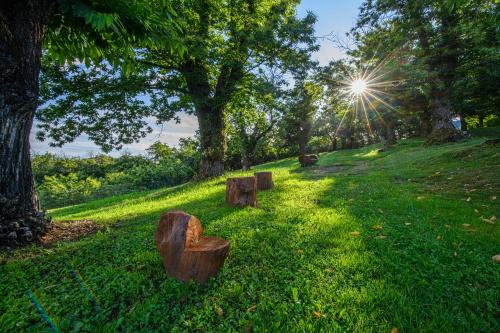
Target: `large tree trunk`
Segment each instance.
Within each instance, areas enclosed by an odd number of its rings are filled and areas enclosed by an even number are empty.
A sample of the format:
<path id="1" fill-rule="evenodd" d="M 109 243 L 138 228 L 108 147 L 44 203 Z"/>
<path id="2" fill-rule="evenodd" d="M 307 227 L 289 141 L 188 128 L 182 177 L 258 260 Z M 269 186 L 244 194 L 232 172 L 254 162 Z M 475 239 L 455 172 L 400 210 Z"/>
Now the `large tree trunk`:
<path id="1" fill-rule="evenodd" d="M 243 171 L 247 171 L 251 169 L 252 163 L 252 158 L 245 153 L 244 152 L 242 159 L 241 164 L 242 162 L 242 169 Z"/>
<path id="2" fill-rule="evenodd" d="M 452 109 L 451 104 L 448 98 L 439 96 L 433 99 L 432 102 L 431 116 L 432 130 L 428 136 L 426 142 L 428 144 L 438 144 L 448 142 L 455 141 L 459 139 L 460 135 L 454 126 L 452 120 Z"/>
<path id="3" fill-rule="evenodd" d="M 198 108 L 197 113 L 199 127 L 202 153 L 199 173 L 199 177 L 202 179 L 221 176 L 224 172 L 224 157 L 226 148 L 225 133 L 225 128 L 223 114 L 223 110 L 220 108 Z"/>
<path id="4" fill-rule="evenodd" d="M 421 112 L 419 117 L 420 123 L 420 136 L 425 138 L 429 135 L 432 129 L 432 126 L 430 118 L 429 112 L 430 111 L 426 110 Z"/>
<path id="5" fill-rule="evenodd" d="M 388 148 L 394 145 L 397 141 L 395 132 L 393 124 L 390 122 L 388 122 L 385 128 L 386 130 L 385 140 L 384 147 L 387 148 Z"/>
<path id="6" fill-rule="evenodd" d="M 310 136 L 311 126 L 310 124 L 305 122 L 301 124 L 301 129 L 299 135 L 299 151 L 300 155 L 304 155 L 308 153 L 308 148 L 307 144 L 309 140 Z"/>
<path id="7" fill-rule="evenodd" d="M 21 242 L 28 242 L 38 238 L 44 231 L 47 225 L 39 206 L 33 180 L 30 157 L 30 147 L 29 138 L 34 116 L 38 103 L 38 81 L 40 69 L 42 44 L 51 2 L 45 1 L 31 0 L 33 1 L 10 1 L 0 6 L 0 158 L 0 245 L 15 245 Z"/>
<path id="8" fill-rule="evenodd" d="M 341 149 L 348 149 L 347 144 L 347 138 L 345 136 L 341 136 Z"/>
<path id="9" fill-rule="evenodd" d="M 479 128 L 483 128 L 484 126 L 484 115 L 480 114 L 478 116 L 478 126 Z"/>
<path id="10" fill-rule="evenodd" d="M 466 117 L 462 115 L 464 114 L 460 114 L 461 131 L 465 131 L 464 132 L 468 131 L 468 127 L 467 122 L 465 118 Z"/>
<path id="11" fill-rule="evenodd" d="M 437 71 L 437 77 L 431 79 L 430 119 L 432 126 L 431 132 L 427 137 L 426 144 L 438 144 L 457 140 L 461 137 L 459 133 L 454 127 L 452 121 L 452 107 L 450 99 L 452 82 L 453 83 L 458 62 L 456 51 L 458 46 L 457 36 L 454 33 L 457 17 L 456 15 L 446 15 L 441 18 L 441 36 L 442 40 L 437 44 L 438 51 L 431 50 L 430 38 L 425 29 L 421 28 L 418 31 L 419 38 L 426 60 L 429 72 Z"/>
<path id="12" fill-rule="evenodd" d="M 335 136 L 330 136 L 331 144 L 331 151 L 336 151 L 337 149 L 337 137 Z"/>

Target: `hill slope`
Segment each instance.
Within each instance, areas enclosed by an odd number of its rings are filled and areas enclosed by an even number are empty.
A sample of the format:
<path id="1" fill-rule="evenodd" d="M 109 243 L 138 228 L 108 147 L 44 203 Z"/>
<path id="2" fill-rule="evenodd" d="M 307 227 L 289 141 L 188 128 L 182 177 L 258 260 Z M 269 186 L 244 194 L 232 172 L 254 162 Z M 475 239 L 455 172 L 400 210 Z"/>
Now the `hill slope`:
<path id="1" fill-rule="evenodd" d="M 499 213 L 499 146 L 482 144 L 482 138 L 427 149 L 417 140 L 404 140 L 390 151 L 378 154 L 375 147 L 323 154 L 317 167 L 301 169 L 292 158 L 260 166 L 255 169 L 273 171 L 276 188 L 258 194 L 259 208 L 228 208 L 224 202 L 225 178 L 168 189 L 115 197 L 51 211 L 56 220 L 90 219 L 104 227 L 98 233 L 74 242 L 60 242 L 55 247 L 21 249 L 8 259 L 4 253 L 0 271 L 0 331 L 49 331 L 49 325 L 39 313 L 43 310 L 54 326 L 64 330 L 96 332 L 113 331 L 119 327 L 125 331 L 329 331 L 388 332 L 395 326 L 402 332 L 423 332 L 498 331 L 499 267 L 490 257 L 500 252 L 498 226 L 484 221 Z M 221 275 L 204 288 L 166 278 L 152 238 L 161 212 L 180 209 L 200 217 L 208 235 L 218 235 L 231 241 L 230 253 Z"/>

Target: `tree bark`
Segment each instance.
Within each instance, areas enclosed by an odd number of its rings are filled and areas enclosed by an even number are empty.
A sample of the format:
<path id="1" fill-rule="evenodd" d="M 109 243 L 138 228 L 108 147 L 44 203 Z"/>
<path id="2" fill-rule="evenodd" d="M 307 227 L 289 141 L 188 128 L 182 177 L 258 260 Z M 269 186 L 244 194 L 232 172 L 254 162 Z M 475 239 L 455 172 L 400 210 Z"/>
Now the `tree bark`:
<path id="1" fill-rule="evenodd" d="M 468 131 L 468 127 L 467 123 L 465 119 L 465 115 L 464 117 L 463 114 L 460 114 L 461 131 L 465 131 L 464 132 Z"/>
<path id="2" fill-rule="evenodd" d="M 47 224 L 43 214 L 39 212 L 40 208 L 34 185 L 30 157 L 30 147 L 29 138 L 35 112 L 38 105 L 38 81 L 40 69 L 42 45 L 51 5 L 50 1 L 32 1 L 10 1 L 0 6 L 0 164 L 0 244 L 15 245 L 21 242 L 28 242 L 38 238 L 46 228 Z"/>
<path id="3" fill-rule="evenodd" d="M 242 165 L 242 169 L 243 171 L 247 171 L 251 169 L 252 163 L 252 158 L 244 153 L 241 161 Z"/>
<path id="4" fill-rule="evenodd" d="M 430 145 L 434 144 L 438 144 L 447 142 L 456 141 L 459 139 L 459 133 L 454 126 L 452 122 L 452 111 L 451 104 L 448 97 L 442 98 L 439 96 L 432 99 L 432 110 L 431 117 L 432 129 L 431 133 L 427 137 L 426 143 Z"/>
<path id="5" fill-rule="evenodd" d="M 422 111 L 419 118 L 420 122 L 420 136 L 425 138 L 429 135 L 432 129 L 432 126 L 430 118 L 429 111 L 427 110 L 422 110 Z"/>
<path id="6" fill-rule="evenodd" d="M 397 141 L 395 132 L 392 123 L 387 123 L 386 128 L 386 136 L 385 138 L 386 140 L 383 147 L 388 148 L 394 145 Z"/>
<path id="7" fill-rule="evenodd" d="M 342 136 L 341 139 L 341 149 L 348 149 L 347 144 L 347 140 L 345 136 Z"/>
<path id="8" fill-rule="evenodd" d="M 332 136 L 330 137 L 331 141 L 331 151 L 336 151 L 337 149 L 337 138 L 336 136 Z"/>
<path id="9" fill-rule="evenodd" d="M 308 150 L 308 144 L 307 146 L 310 137 L 311 127 L 310 123 L 306 122 L 305 122 L 301 124 L 301 127 L 299 135 L 299 149 L 300 155 L 304 155 L 307 154 Z"/>
<path id="10" fill-rule="evenodd" d="M 429 36 L 423 27 L 418 30 L 419 40 L 424 54 L 429 72 L 436 71 L 438 76 L 430 80 L 431 93 L 430 106 L 430 121 L 432 125 L 431 131 L 427 137 L 426 144 L 437 144 L 452 141 L 456 141 L 459 137 L 459 133 L 454 127 L 452 121 L 452 107 L 450 97 L 451 86 L 454 78 L 457 64 L 456 56 L 452 52 L 448 51 L 449 55 L 436 56 L 431 50 Z M 455 38 L 449 33 L 453 29 L 451 16 L 442 17 L 442 35 L 448 37 L 449 41 L 443 41 L 441 47 L 441 54 L 448 48 L 452 49 L 457 47 Z"/>
<path id="11" fill-rule="evenodd" d="M 202 153 L 199 173 L 199 177 L 203 179 L 221 176 L 224 172 L 224 157 L 226 148 L 225 127 L 222 108 L 198 108 L 197 113 L 199 127 Z"/>
<path id="12" fill-rule="evenodd" d="M 482 114 L 478 115 L 478 126 L 479 128 L 483 128 L 484 126 L 484 115 L 480 115 Z"/>

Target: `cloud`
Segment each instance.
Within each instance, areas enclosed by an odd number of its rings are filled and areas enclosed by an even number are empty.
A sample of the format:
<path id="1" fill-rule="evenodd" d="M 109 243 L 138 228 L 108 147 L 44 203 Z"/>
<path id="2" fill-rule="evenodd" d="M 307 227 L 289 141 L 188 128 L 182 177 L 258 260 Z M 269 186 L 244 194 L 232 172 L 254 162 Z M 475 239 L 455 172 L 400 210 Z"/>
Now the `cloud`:
<path id="1" fill-rule="evenodd" d="M 136 143 L 126 145 L 119 151 L 114 150 L 108 155 L 118 156 L 126 152 L 133 154 L 144 154 L 146 148 L 147 148 L 156 141 L 160 141 L 171 146 L 177 146 L 180 138 L 192 137 L 198 128 L 197 117 L 184 113 L 179 114 L 181 122 L 178 124 L 174 121 L 170 121 L 162 125 L 157 125 L 155 117 L 146 119 L 153 130 L 150 134 Z M 88 135 L 82 135 L 73 142 L 67 144 L 60 148 L 56 147 L 50 147 L 47 141 L 43 142 L 36 140 L 35 135 L 37 129 L 34 125 L 30 136 L 31 152 L 37 154 L 48 152 L 56 154 L 61 154 L 69 156 L 86 156 L 93 154 L 102 153 L 101 149 L 89 140 Z"/>

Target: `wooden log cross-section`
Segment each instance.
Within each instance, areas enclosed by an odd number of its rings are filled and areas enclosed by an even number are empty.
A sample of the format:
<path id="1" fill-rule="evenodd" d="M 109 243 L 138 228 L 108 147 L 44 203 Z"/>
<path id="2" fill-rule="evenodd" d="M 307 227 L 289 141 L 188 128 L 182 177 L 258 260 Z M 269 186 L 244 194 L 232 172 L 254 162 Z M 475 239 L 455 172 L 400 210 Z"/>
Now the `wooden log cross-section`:
<path id="1" fill-rule="evenodd" d="M 257 190 L 265 190 L 269 189 L 273 187 L 272 172 L 256 172 L 254 174 L 257 180 Z"/>
<path id="2" fill-rule="evenodd" d="M 257 207 L 257 199 L 256 195 L 257 191 L 257 181 L 256 177 L 252 176 L 250 177 L 244 177 L 228 178 L 226 184 L 226 201 L 229 205 L 241 207 L 246 206 L 250 206 Z"/>
<path id="3" fill-rule="evenodd" d="M 305 167 L 316 164 L 318 161 L 319 160 L 317 155 L 312 154 L 310 155 L 303 155 L 299 156 L 299 160 L 301 167 Z"/>
<path id="4" fill-rule="evenodd" d="M 158 225 L 155 237 L 156 244 L 161 256 L 163 257 L 163 263 L 167 275 L 174 277 L 181 281 L 187 281 L 191 279 L 203 284 L 207 282 L 208 278 L 216 276 L 222 267 L 229 250 L 229 242 L 224 239 L 216 237 L 207 237 L 203 236 L 203 228 L 200 222 L 196 217 L 181 211 L 171 211 L 161 215 L 160 221 Z"/>

